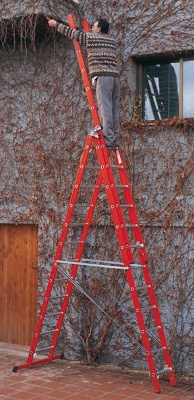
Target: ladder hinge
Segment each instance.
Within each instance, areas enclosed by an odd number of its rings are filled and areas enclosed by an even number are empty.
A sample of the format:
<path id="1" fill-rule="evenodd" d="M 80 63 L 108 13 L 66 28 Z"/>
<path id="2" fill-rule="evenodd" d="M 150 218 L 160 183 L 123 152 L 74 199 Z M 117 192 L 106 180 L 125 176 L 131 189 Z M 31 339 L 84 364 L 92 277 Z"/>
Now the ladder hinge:
<path id="1" fill-rule="evenodd" d="M 89 135 L 95 137 L 95 138 L 99 138 L 101 136 L 97 133 L 95 133 L 102 129 L 100 125 L 99 127 L 98 124 L 95 128 L 90 131 Z"/>

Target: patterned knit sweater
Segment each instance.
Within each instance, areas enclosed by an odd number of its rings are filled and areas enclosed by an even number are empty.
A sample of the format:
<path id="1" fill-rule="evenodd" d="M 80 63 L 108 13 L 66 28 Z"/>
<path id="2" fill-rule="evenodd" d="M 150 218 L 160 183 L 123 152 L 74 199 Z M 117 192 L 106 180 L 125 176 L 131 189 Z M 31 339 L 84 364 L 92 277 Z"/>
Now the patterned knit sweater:
<path id="1" fill-rule="evenodd" d="M 107 34 L 101 34 L 85 33 L 84 31 L 73 29 L 68 26 L 61 24 L 57 23 L 56 27 L 57 31 L 66 36 L 70 39 L 75 40 L 81 45 L 87 48 L 88 64 L 89 74 L 91 78 L 95 76 L 112 76 L 116 77 L 119 76 L 119 70 L 117 58 L 116 53 L 116 43 L 114 39 Z"/>

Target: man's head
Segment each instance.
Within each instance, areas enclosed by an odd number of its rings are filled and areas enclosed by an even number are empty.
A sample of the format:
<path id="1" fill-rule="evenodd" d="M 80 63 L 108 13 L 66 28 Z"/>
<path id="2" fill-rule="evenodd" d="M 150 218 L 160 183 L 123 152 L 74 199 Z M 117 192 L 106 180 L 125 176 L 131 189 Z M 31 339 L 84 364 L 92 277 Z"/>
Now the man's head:
<path id="1" fill-rule="evenodd" d="M 95 33 L 108 33 L 109 29 L 109 24 L 107 20 L 105 19 L 101 19 L 97 21 L 92 25 L 92 32 Z"/>

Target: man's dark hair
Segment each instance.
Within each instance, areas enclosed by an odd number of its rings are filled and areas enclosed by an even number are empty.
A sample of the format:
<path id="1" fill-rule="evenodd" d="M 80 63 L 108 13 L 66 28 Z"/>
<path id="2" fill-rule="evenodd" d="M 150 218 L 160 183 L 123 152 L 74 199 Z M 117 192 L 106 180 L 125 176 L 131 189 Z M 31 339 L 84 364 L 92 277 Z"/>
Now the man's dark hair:
<path id="1" fill-rule="evenodd" d="M 98 20 L 98 27 L 102 28 L 101 29 L 101 32 L 104 33 L 108 33 L 109 29 L 109 24 L 107 20 L 105 19 L 102 19 Z"/>

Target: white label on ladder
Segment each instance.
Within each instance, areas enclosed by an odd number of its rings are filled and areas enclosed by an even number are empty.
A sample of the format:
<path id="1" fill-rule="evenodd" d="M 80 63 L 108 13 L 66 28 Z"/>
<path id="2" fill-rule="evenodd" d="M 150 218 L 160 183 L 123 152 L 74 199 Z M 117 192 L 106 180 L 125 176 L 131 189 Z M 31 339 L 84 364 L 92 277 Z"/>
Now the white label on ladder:
<path id="1" fill-rule="evenodd" d="M 120 153 L 118 148 L 116 151 L 116 152 L 118 163 L 121 164 L 122 163 Z"/>

